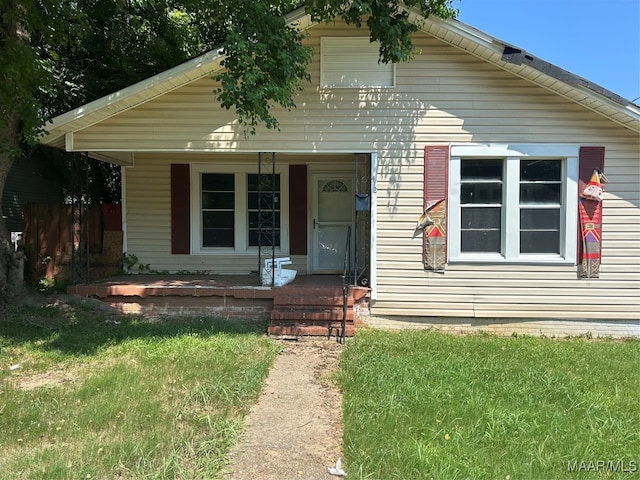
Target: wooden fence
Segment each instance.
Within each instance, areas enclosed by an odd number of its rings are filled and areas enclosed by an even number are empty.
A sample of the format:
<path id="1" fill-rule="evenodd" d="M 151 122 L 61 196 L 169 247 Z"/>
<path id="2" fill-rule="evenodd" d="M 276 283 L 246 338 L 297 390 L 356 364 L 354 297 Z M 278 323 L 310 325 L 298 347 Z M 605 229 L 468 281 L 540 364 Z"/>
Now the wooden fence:
<path id="1" fill-rule="evenodd" d="M 25 267 L 25 276 L 28 282 L 42 278 L 71 281 L 71 266 L 73 246 L 77 248 L 86 248 L 87 241 L 89 246 L 89 275 L 92 280 L 105 277 L 120 272 L 122 268 L 122 213 L 120 204 L 106 204 L 92 205 L 82 211 L 82 226 L 74 222 L 71 205 L 56 205 L 37 203 L 25 204 L 24 215 L 23 246 L 26 254 Z"/>

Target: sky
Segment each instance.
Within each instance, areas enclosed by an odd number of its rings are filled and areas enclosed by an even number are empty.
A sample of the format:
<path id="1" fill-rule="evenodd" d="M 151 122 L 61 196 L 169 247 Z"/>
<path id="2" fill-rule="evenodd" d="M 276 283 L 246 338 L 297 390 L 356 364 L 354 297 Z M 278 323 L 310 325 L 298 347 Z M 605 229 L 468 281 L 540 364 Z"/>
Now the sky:
<path id="1" fill-rule="evenodd" d="M 505 42 L 523 49 L 537 57 L 593 82 L 627 99 L 640 103 L 640 26 L 640 0 L 454 0 L 454 6 L 459 9 L 459 20 Z"/>

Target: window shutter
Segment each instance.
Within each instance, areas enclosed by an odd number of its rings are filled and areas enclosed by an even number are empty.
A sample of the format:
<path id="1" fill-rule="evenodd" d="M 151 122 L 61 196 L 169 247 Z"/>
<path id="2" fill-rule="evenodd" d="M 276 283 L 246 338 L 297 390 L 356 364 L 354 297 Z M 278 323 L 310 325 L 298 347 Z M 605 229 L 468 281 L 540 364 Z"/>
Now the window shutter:
<path id="1" fill-rule="evenodd" d="M 578 276 L 584 278 L 597 278 L 599 274 L 601 258 L 602 212 L 602 202 L 588 200 L 578 197 L 579 215 L 578 255 L 577 259 L 578 269 Z M 589 182 L 595 169 L 604 172 L 605 148 L 600 146 L 590 146 L 588 147 L 580 147 L 579 156 L 579 170 L 578 195 L 580 196 Z"/>
<path id="2" fill-rule="evenodd" d="M 595 147 L 580 147 L 579 156 L 579 180 L 578 191 L 580 195 L 588 183 L 595 169 L 602 171 L 604 171 L 604 147 Z"/>
<path id="3" fill-rule="evenodd" d="M 295 255 L 307 255 L 307 165 L 290 165 L 289 170 L 289 211 L 290 233 L 290 254 Z"/>
<path id="4" fill-rule="evenodd" d="M 190 217 L 190 169 L 189 164 L 171 164 L 171 254 L 190 254 L 190 230 L 191 226 Z"/>
<path id="5" fill-rule="evenodd" d="M 424 208 L 429 209 L 429 216 L 434 223 L 424 228 L 423 241 L 423 260 L 425 269 L 433 271 L 444 271 L 447 258 L 447 243 L 446 239 L 447 231 L 447 205 L 449 149 L 448 145 L 425 146 L 424 155 Z"/>

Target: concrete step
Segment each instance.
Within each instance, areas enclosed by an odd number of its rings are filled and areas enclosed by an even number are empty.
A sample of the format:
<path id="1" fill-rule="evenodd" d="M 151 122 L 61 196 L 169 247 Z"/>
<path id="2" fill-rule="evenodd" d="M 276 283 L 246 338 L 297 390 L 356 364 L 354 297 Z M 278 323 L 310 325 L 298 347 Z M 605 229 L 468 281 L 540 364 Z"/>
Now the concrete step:
<path id="1" fill-rule="evenodd" d="M 279 337 L 285 337 L 289 338 L 293 337 L 316 336 L 322 336 L 326 337 L 335 336 L 340 336 L 341 330 L 341 323 L 334 323 L 323 325 L 298 324 L 280 325 L 269 325 L 268 330 L 269 335 Z M 347 324 L 345 336 L 352 337 L 355 335 L 355 326 L 352 324 Z"/>
<path id="2" fill-rule="evenodd" d="M 294 320 L 302 322 L 309 322 L 320 321 L 325 322 L 338 321 L 342 321 L 343 315 L 343 311 L 342 307 L 328 308 L 324 307 L 320 308 L 315 308 L 307 306 L 298 308 L 282 307 L 274 308 L 271 313 L 271 320 Z M 353 309 L 347 309 L 346 316 L 347 321 L 354 322 L 354 313 Z"/>

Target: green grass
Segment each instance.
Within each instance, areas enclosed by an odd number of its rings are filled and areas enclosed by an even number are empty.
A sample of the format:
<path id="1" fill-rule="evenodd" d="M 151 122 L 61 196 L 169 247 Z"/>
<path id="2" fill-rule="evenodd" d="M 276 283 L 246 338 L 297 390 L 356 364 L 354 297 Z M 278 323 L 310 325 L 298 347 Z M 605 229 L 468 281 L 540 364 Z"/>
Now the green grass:
<path id="1" fill-rule="evenodd" d="M 520 479 L 637 478 L 640 465 L 640 341 L 557 340 L 541 338 L 501 338 L 489 336 L 452 336 L 429 332 L 408 331 L 397 333 L 363 330 L 348 345 L 341 358 L 339 381 L 344 391 L 344 444 L 346 469 L 350 478 L 393 479 Z M 615 468 L 599 465 L 597 461 L 614 462 Z"/>
<path id="2" fill-rule="evenodd" d="M 108 317 L 103 313 L 80 306 L 66 308 L 12 308 L 0 313 L 0 479 L 102 479 L 111 478 L 210 479 L 219 477 L 226 452 L 235 441 L 244 416 L 256 399 L 278 347 L 264 335 L 265 325 L 234 324 L 211 319 L 154 323 L 137 318 Z M 19 368 L 10 371 L 9 366 L 19 364 Z"/>

